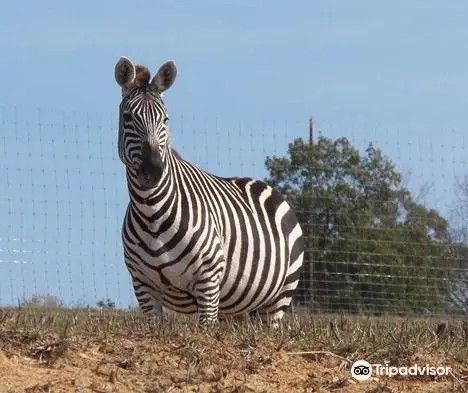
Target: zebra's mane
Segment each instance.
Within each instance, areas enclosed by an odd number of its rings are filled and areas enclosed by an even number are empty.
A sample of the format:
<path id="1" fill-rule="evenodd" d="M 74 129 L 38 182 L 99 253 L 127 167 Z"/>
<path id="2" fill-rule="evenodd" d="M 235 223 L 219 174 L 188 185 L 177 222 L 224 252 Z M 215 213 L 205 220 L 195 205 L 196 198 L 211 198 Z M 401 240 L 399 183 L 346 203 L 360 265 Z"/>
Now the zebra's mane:
<path id="1" fill-rule="evenodd" d="M 151 75 L 149 69 L 146 67 L 142 65 L 136 65 L 135 68 L 136 73 L 134 82 L 134 86 L 138 88 L 143 88 L 148 86 L 150 79 Z"/>
<path id="2" fill-rule="evenodd" d="M 172 153 L 176 156 L 177 159 L 182 160 L 183 160 L 183 159 L 179 153 L 171 146 Z"/>

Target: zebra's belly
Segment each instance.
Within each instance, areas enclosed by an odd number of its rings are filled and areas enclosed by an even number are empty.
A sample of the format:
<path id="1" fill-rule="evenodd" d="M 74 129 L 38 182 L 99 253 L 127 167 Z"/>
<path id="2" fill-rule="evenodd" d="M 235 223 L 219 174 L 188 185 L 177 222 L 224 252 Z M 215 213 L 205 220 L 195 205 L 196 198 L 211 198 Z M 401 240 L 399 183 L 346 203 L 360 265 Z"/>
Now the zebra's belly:
<path id="1" fill-rule="evenodd" d="M 274 282 L 263 275 L 264 272 L 248 273 L 247 271 L 239 272 L 239 275 L 230 274 L 225 280 L 220 287 L 220 292 L 219 313 L 234 315 L 253 311 L 274 300 L 282 286 L 280 282 Z"/>
<path id="2" fill-rule="evenodd" d="M 232 270 L 229 276 L 222 278 L 220 288 L 219 315 L 236 315 L 250 312 L 259 308 L 264 304 L 274 299 L 278 291 L 274 291 L 271 281 L 266 280 L 259 272 L 255 273 L 244 265 L 242 270 Z M 175 266 L 163 268 L 160 272 L 145 265 L 135 266 L 137 273 L 130 271 L 131 275 L 145 282 L 149 282 L 161 300 L 161 304 L 174 311 L 181 313 L 197 313 L 197 304 L 194 289 L 196 282 L 192 273 L 184 273 L 181 267 L 176 269 Z"/>
<path id="3" fill-rule="evenodd" d="M 131 274 L 140 277 L 142 281 L 150 284 L 159 295 L 163 305 L 175 311 L 189 313 L 196 312 L 196 287 L 200 282 L 213 278 L 220 283 L 219 308 L 219 314 L 234 315 L 252 311 L 273 300 L 280 290 L 286 274 L 287 265 L 283 259 L 284 254 L 279 252 L 267 254 L 252 245 L 244 250 L 239 244 L 234 247 L 234 252 L 227 256 L 228 250 L 217 240 L 213 246 L 219 248 L 217 255 L 225 256 L 221 258 L 210 259 L 202 258 L 203 253 L 196 249 L 182 257 L 180 251 L 175 249 L 154 257 L 149 255 L 141 249 L 136 249 L 137 245 L 129 246 L 140 256 L 147 255 L 143 258 L 126 262 L 134 267 L 129 269 Z M 161 239 L 147 239 L 146 248 L 159 249 L 163 246 Z M 214 277 L 212 272 L 217 272 L 218 276 Z"/>

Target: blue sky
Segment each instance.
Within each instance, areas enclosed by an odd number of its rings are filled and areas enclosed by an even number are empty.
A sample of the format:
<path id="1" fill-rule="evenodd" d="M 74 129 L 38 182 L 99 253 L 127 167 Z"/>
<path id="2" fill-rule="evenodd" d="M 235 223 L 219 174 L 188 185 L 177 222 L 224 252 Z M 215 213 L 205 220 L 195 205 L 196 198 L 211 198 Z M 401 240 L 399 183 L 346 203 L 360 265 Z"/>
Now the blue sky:
<path id="1" fill-rule="evenodd" d="M 78 2 L 19 0 L 15 2 L 0 1 L 0 146 L 2 170 L 0 177 L 0 305 L 15 303 L 16 299 L 37 292 L 53 292 L 69 303 L 92 303 L 108 295 L 124 307 L 134 301 L 122 260 L 119 232 L 127 198 L 122 167 L 116 156 L 116 120 L 120 93 L 114 80 L 113 67 L 121 54 L 147 66 L 154 72 L 166 59 L 174 59 L 178 67 L 177 80 L 166 96 L 175 147 L 182 155 L 210 171 L 223 175 L 265 176 L 264 156 L 284 153 L 290 140 L 298 136 L 307 137 L 307 117 L 314 115 L 317 132 L 330 137 L 346 136 L 361 150 L 371 141 L 393 159 L 407 179 L 416 196 L 423 183 L 431 190 L 422 201 L 448 215 L 453 199 L 453 181 L 468 172 L 466 148 L 467 137 L 465 115 L 468 102 L 468 53 L 465 48 L 468 37 L 468 3 L 460 0 L 443 1 L 304 1 L 286 2 L 208 1 L 167 3 L 146 1 Z"/>

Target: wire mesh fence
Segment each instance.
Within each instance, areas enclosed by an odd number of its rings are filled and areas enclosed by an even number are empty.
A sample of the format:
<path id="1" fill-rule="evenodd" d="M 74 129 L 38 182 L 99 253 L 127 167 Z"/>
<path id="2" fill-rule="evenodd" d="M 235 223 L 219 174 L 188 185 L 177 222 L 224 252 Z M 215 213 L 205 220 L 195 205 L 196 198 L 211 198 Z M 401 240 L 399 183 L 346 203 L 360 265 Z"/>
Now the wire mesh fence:
<path id="1" fill-rule="evenodd" d="M 306 236 L 305 261 L 294 303 L 297 311 L 387 314 L 468 315 L 468 185 L 463 132 L 446 133 L 442 138 L 376 131 L 370 135 L 334 129 L 325 125 L 314 130 L 314 135 L 309 135 L 307 119 L 298 121 L 258 120 L 246 121 L 174 115 L 170 121 L 174 147 L 184 158 L 209 172 L 223 176 L 246 176 L 267 180 L 287 196 L 295 208 Z M 120 231 L 128 199 L 124 171 L 117 154 L 117 116 L 112 113 L 105 121 L 95 116 L 39 110 L 32 113 L 3 108 L 0 112 L 1 165 L 0 192 L 0 307 L 39 303 L 38 296 L 49 303 L 69 307 L 95 306 L 104 299 L 120 309 L 136 306 L 128 274 L 123 262 Z"/>

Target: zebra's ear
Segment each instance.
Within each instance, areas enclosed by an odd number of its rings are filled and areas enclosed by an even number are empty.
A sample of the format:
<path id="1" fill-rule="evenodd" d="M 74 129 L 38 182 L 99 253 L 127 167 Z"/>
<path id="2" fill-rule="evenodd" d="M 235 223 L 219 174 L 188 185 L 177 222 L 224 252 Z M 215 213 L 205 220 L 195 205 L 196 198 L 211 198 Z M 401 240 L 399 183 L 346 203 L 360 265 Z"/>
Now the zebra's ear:
<path id="1" fill-rule="evenodd" d="M 136 75 L 136 70 L 135 66 L 131 60 L 126 57 L 121 57 L 118 61 L 115 66 L 115 77 L 116 81 L 122 89 L 126 89 L 130 87 L 134 83 Z"/>
<path id="2" fill-rule="evenodd" d="M 170 88 L 176 79 L 177 71 L 176 65 L 174 61 L 171 60 L 164 63 L 158 70 L 156 74 L 152 79 L 151 84 L 156 87 L 157 90 L 161 93 Z"/>

